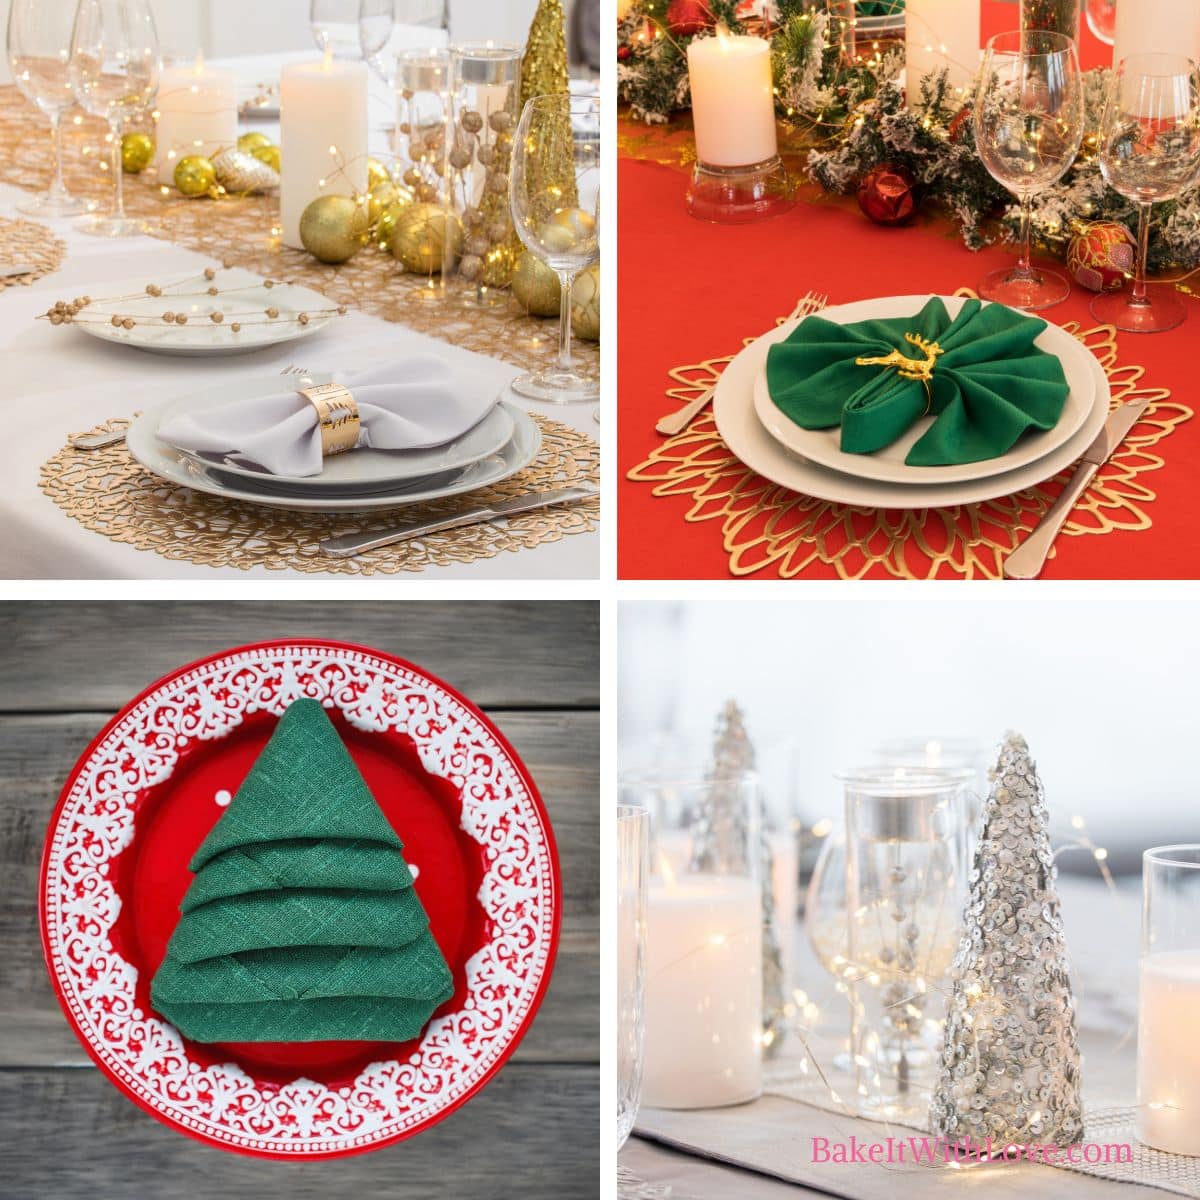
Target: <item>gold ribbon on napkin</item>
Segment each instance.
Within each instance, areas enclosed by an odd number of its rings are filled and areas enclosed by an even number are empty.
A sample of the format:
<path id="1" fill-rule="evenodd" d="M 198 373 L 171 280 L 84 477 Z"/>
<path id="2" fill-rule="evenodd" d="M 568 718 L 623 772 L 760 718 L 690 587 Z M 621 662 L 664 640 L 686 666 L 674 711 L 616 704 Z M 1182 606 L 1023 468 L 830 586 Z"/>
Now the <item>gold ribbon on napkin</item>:
<path id="1" fill-rule="evenodd" d="M 354 449 L 358 443 L 361 426 L 359 410 L 350 390 L 343 385 L 333 382 L 296 389 L 313 407 L 318 415 L 323 458 L 328 457 Z"/>

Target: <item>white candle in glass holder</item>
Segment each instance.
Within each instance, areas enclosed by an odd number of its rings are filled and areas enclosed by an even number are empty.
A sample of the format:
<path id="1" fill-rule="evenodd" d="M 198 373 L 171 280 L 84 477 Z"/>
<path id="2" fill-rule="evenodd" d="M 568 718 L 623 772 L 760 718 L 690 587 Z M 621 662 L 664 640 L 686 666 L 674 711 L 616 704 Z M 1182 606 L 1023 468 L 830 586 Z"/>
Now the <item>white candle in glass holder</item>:
<path id="1" fill-rule="evenodd" d="M 970 89 L 979 67 L 982 35 L 980 0 L 907 0 L 905 8 L 906 30 L 906 92 L 909 105 L 919 104 L 921 82 L 931 72 L 948 69 L 949 85 L 965 92 Z"/>
<path id="2" fill-rule="evenodd" d="M 648 892 L 646 950 L 646 1017 L 642 1104 L 677 1109 L 717 1107 L 745 1102 L 761 1094 L 762 947 L 760 885 L 749 878 L 698 874 L 673 879 L 652 879 Z"/>
<path id="3" fill-rule="evenodd" d="M 1200 951 L 1173 951 L 1144 956 L 1141 963 L 1138 1047 L 1138 1139 L 1151 1147 L 1176 1154 L 1200 1156 Z"/>
<path id="4" fill-rule="evenodd" d="M 732 36 L 719 29 L 717 37 L 692 40 L 687 50 L 697 157 L 702 165 L 721 167 L 744 167 L 766 162 L 777 156 L 777 137 L 769 43 L 760 37 Z"/>
<path id="5" fill-rule="evenodd" d="M 235 80 L 232 73 L 205 64 L 200 54 L 193 65 L 164 68 L 156 103 L 155 160 L 160 183 L 172 184 L 177 161 L 190 155 L 211 156 L 221 150 L 235 145 L 237 140 L 237 112 Z"/>
<path id="6" fill-rule="evenodd" d="M 1125 0 L 1117 5 L 1113 55 L 1114 65 L 1133 55 L 1156 53 L 1181 55 L 1200 62 L 1200 9 L 1194 0 Z"/>
<path id="7" fill-rule="evenodd" d="M 792 974 L 798 903 L 798 845 L 795 832 L 773 832 L 769 837 L 772 854 L 772 878 L 777 934 L 779 941 L 784 972 L 785 995 L 788 1000 L 795 983 Z"/>
<path id="8" fill-rule="evenodd" d="M 281 124 L 281 179 L 280 192 L 282 241 L 289 247 L 302 248 L 299 232 L 300 220 L 307 205 L 319 196 L 362 194 L 367 190 L 367 114 L 368 70 L 364 62 L 336 61 L 327 53 L 324 62 L 288 64 L 282 68 L 280 90 Z"/>

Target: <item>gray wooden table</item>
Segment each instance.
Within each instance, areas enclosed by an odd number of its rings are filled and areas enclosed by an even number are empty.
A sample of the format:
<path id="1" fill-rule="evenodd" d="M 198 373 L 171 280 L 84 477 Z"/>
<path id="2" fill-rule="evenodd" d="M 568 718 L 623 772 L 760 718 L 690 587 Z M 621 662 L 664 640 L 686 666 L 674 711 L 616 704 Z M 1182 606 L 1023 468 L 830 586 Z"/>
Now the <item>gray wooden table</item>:
<path id="1" fill-rule="evenodd" d="M 558 1200 L 599 1195 L 598 1021 L 599 975 L 599 611 L 595 603 L 382 603 L 0 603 L 0 1128 L 0 1195 L 8 1200 L 204 1197 L 383 1197 L 399 1200 Z M 527 763 L 550 812 L 561 858 L 565 908 L 557 966 L 541 1012 L 514 1056 L 482 1094 L 435 1127 L 408 1141 L 365 1155 L 305 1165 L 259 1160 L 214 1149 L 163 1126 L 133 1105 L 94 1068 L 62 1017 L 44 970 L 38 932 L 36 879 L 46 826 L 67 771 L 109 717 L 150 682 L 194 659 L 244 643 L 291 636 L 326 636 L 362 643 L 412 660 L 454 686 L 490 714 Z"/>

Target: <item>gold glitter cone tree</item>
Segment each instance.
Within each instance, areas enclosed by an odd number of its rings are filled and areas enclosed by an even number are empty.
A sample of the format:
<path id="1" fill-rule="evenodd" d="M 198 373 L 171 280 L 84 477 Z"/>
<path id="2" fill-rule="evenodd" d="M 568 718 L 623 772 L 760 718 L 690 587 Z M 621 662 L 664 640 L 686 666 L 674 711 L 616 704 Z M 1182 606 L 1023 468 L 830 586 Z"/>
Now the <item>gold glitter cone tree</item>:
<path id="1" fill-rule="evenodd" d="M 983 813 L 982 831 L 975 854 L 961 940 L 954 963 L 939 1077 L 931 1103 L 931 1131 L 954 1141 L 969 1139 L 979 1147 L 990 1138 L 996 1151 L 1010 1144 L 1077 1144 L 1083 1136 L 1079 1056 L 1072 991 L 1042 784 L 1023 737 L 1010 733 L 1002 746 Z"/>
<path id="2" fill-rule="evenodd" d="M 758 852 L 762 894 L 762 967 L 764 1052 L 770 1057 L 781 1047 L 786 1032 L 785 985 L 774 892 L 773 856 L 763 810 L 748 815 L 741 782 L 745 772 L 755 770 L 756 758 L 739 706 L 730 699 L 719 715 L 713 745 L 713 759 L 707 774 L 704 799 L 695 817 L 695 834 L 691 870 L 701 872 L 725 870 L 737 873 L 748 871 L 746 855 L 755 851 L 750 842 L 754 834 L 748 827 L 751 816 L 757 824 Z M 754 802 L 762 804 L 757 794 Z"/>

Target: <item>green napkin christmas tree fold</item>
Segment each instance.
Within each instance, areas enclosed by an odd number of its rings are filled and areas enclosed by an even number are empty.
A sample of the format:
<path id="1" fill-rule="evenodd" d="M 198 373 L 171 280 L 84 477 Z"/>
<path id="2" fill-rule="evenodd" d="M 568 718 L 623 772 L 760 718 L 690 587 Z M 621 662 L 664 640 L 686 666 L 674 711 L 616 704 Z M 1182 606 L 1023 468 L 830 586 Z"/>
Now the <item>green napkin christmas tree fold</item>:
<path id="1" fill-rule="evenodd" d="M 772 401 L 788 418 L 806 430 L 841 427 L 841 449 L 850 454 L 871 454 L 893 443 L 926 414 L 936 418 L 905 459 L 910 466 L 944 466 L 984 461 L 1006 454 L 1027 431 L 1052 429 L 1060 418 L 1070 390 L 1059 359 L 1034 345 L 1047 323 L 998 305 L 968 299 L 952 321 L 941 299 L 934 297 L 914 317 L 839 325 L 818 316 L 807 317 L 785 341 L 770 348 L 766 375 Z M 894 365 L 858 361 L 892 358 Z M 927 379 L 917 378 L 924 367 Z"/>
<path id="2" fill-rule="evenodd" d="M 289 707 L 225 813 L 189 863 L 195 877 L 180 906 L 181 916 L 150 989 L 153 1006 L 186 1036 L 200 1042 L 363 1040 L 407 1041 L 417 1036 L 436 1008 L 453 994 L 452 975 L 431 933 L 398 839 L 319 703 L 302 699 Z"/>

